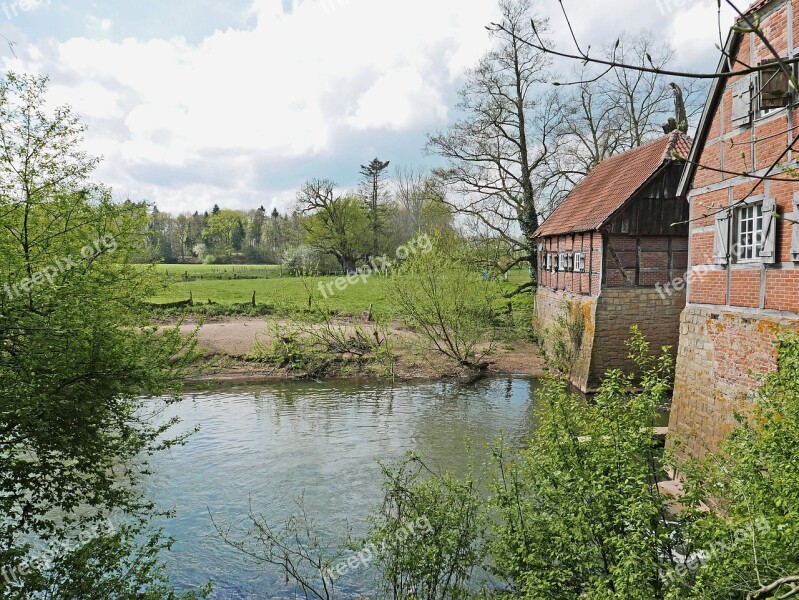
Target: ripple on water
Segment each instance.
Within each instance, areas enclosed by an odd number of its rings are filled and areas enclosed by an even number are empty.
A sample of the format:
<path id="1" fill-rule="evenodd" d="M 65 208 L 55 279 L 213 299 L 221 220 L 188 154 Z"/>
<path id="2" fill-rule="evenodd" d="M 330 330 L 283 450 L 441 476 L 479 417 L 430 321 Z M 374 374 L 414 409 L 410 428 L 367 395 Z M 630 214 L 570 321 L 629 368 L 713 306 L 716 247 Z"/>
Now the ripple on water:
<path id="1" fill-rule="evenodd" d="M 525 378 L 491 379 L 468 385 L 437 383 L 396 385 L 288 383 L 229 388 L 223 391 L 188 394 L 183 401 L 169 407 L 163 417 L 179 416 L 183 421 L 176 431 L 187 431 L 199 425 L 201 429 L 186 445 L 157 456 L 152 462 L 154 474 L 146 480 L 147 493 L 162 508 L 176 510 L 176 517 L 163 523 L 166 532 L 178 541 L 165 557 L 174 584 L 185 590 L 213 580 L 217 598 L 294 598 L 279 570 L 250 563 L 241 555 L 224 545 L 216 533 L 210 515 L 220 524 L 246 523 L 250 507 L 277 526 L 296 510 L 296 501 L 302 494 L 326 541 L 341 539 L 348 523 L 357 535 L 365 532 L 366 518 L 381 500 L 379 463 L 397 460 L 410 450 L 419 451 L 431 465 L 460 472 L 486 458 L 484 445 L 503 433 L 510 443 L 522 443 L 531 430 L 535 381 Z M 370 572 L 358 572 L 348 583 L 352 592 L 369 592 Z"/>

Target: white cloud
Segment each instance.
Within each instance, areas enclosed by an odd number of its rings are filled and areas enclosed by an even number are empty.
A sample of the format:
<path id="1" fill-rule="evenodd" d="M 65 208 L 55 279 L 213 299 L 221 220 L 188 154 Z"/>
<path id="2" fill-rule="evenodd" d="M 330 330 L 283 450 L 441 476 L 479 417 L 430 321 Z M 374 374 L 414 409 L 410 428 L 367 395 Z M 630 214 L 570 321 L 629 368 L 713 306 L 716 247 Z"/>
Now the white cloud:
<path id="1" fill-rule="evenodd" d="M 113 25 L 113 21 L 108 18 L 99 18 L 94 16 L 90 16 L 87 18 L 87 22 L 89 29 L 98 31 L 104 33 L 110 31 Z"/>
<path id="2" fill-rule="evenodd" d="M 19 58 L 6 57 L 5 68 L 51 74 L 52 99 L 71 104 L 89 122 L 87 148 L 106 157 L 98 176 L 124 194 L 154 200 L 163 210 L 200 209 L 209 202 L 244 207 L 264 197 L 288 203 L 285 181 L 264 193 L 257 165 L 300 163 L 335 157 L 343 149 L 362 143 L 364 152 L 372 152 L 373 141 L 400 134 L 438 128 L 449 119 L 453 88 L 466 68 L 476 63 L 489 44 L 484 26 L 496 18 L 496 0 L 294 0 L 292 13 L 283 13 L 283 0 L 253 0 L 249 10 L 254 24 L 251 28 L 217 31 L 195 44 L 182 38 L 109 40 L 74 37 L 61 42 L 45 38 L 16 49 Z M 663 19 L 652 0 L 614 0 L 612 11 L 602 2 L 578 7 L 574 0 L 566 5 L 573 14 L 580 38 L 614 40 L 621 25 L 632 31 Z M 695 0 L 691 6 L 669 16 L 663 27 L 683 49 L 707 39 L 705 10 L 715 0 Z M 556 38 L 566 39 L 555 0 L 539 0 L 540 12 L 552 14 Z M 109 19 L 89 17 L 86 24 L 93 35 L 121 28 Z M 308 172 L 310 176 L 338 176 L 334 173 Z M 47 0 L 26 0 L 42 7 Z M 209 175 L 209 166 L 214 159 L 216 167 Z M 626 14 L 623 22 L 613 15 Z"/>
<path id="3" fill-rule="evenodd" d="M 487 45 L 481 26 L 493 17 L 493 2 L 464 3 L 459 0 L 407 0 L 401 3 L 369 0 L 307 0 L 296 3 L 291 14 L 283 13 L 282 0 L 255 0 L 250 8 L 257 21 L 254 29 L 217 31 L 195 46 L 181 38 L 113 41 L 78 37 L 59 43 L 42 41 L 18 52 L 20 60 L 6 59 L 6 68 L 51 74 L 53 99 L 70 104 L 90 120 L 89 147 L 103 152 L 107 162 L 126 166 L 104 167 L 101 176 L 112 177 L 110 185 L 136 186 L 124 174 L 131 169 L 148 165 L 182 168 L 198 163 L 207 152 L 236 152 L 243 160 L 230 164 L 230 190 L 252 173 L 247 157 L 278 160 L 330 154 L 348 131 L 391 130 L 442 123 L 447 119 L 446 89 L 467 64 L 476 61 Z M 140 186 L 135 190 L 162 202 L 180 204 L 185 190 Z M 109 19 L 91 19 L 91 29 L 108 30 L 113 25 Z M 93 120 L 114 120 L 115 127 L 95 128 Z M 198 189 L 188 190 L 195 203 L 208 194 Z"/>

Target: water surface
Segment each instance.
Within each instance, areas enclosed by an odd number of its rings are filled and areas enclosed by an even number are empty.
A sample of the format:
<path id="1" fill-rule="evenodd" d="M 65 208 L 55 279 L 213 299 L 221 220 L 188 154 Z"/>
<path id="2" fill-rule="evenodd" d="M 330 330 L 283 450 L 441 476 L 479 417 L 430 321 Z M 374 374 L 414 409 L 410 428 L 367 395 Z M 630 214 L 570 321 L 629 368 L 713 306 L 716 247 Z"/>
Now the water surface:
<path id="1" fill-rule="evenodd" d="M 147 493 L 163 509 L 175 509 L 176 518 L 164 522 L 165 532 L 178 540 L 172 551 L 165 556 L 173 583 L 185 590 L 213 580 L 216 598 L 297 598 L 278 569 L 258 564 L 223 544 L 212 523 L 246 525 L 250 508 L 278 528 L 296 509 L 296 500 L 304 494 L 306 508 L 313 516 L 324 539 L 332 542 L 341 539 L 350 527 L 356 536 L 365 533 L 366 519 L 382 499 L 379 462 L 399 461 L 409 450 L 418 451 L 432 467 L 463 473 L 470 464 L 480 465 L 488 455 L 484 446 L 502 434 L 511 445 L 523 445 L 532 429 L 535 381 L 527 378 L 502 378 L 469 384 L 437 383 L 390 385 L 367 383 L 288 383 L 226 388 L 222 391 L 188 393 L 182 402 L 170 407 L 164 419 L 177 414 L 183 420 L 176 432 L 201 426 L 189 443 L 154 458 L 152 475 L 147 482 Z M 352 593 L 370 593 L 374 574 L 362 569 L 345 579 L 345 588 Z"/>

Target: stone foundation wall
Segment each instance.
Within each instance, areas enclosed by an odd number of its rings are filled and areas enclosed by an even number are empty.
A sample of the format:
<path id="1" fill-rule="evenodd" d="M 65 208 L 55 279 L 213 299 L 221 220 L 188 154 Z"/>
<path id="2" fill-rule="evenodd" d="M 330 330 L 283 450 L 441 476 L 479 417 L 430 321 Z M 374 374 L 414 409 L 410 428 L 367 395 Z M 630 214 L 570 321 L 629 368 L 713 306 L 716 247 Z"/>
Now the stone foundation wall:
<path id="1" fill-rule="evenodd" d="M 597 297 L 574 294 L 564 291 L 558 291 L 547 288 L 539 288 L 536 297 L 536 325 L 545 353 L 552 359 L 557 359 L 559 352 L 557 346 L 561 343 L 573 356 L 570 379 L 575 386 L 584 391 L 587 387 L 591 363 L 592 348 L 594 341 L 594 327 L 597 301 Z M 565 329 L 559 321 L 565 321 L 573 325 Z M 567 329 L 572 329 L 573 335 Z"/>
<path id="2" fill-rule="evenodd" d="M 651 346 L 653 353 L 658 353 L 663 346 L 670 346 L 675 357 L 679 346 L 680 316 L 685 306 L 685 292 L 675 292 L 670 295 L 659 292 L 656 288 L 637 287 L 605 289 L 600 295 L 596 312 L 595 341 L 593 345 L 592 364 L 589 380 L 589 388 L 596 389 L 607 370 L 621 368 L 631 373 L 636 370 L 634 363 L 627 358 L 628 350 L 624 343 L 630 338 L 630 328 L 637 324 Z"/>
<path id="3" fill-rule="evenodd" d="M 751 405 L 753 393 L 758 387 L 758 375 L 772 371 L 777 367 L 776 337 L 782 329 L 799 329 L 799 317 L 753 310 L 689 305 L 683 313 L 681 320 L 681 334 L 670 423 L 669 445 L 680 459 L 698 458 L 719 450 L 719 445 L 735 426 L 735 412 L 746 414 Z"/>
<path id="4" fill-rule="evenodd" d="M 559 347 L 570 352 L 572 360 L 570 379 L 576 387 L 585 392 L 595 390 L 608 370 L 616 368 L 634 371 L 634 366 L 627 358 L 625 343 L 630 338 L 630 326 L 638 325 L 656 352 L 663 346 L 671 346 L 676 354 L 679 335 L 680 314 L 685 305 L 684 293 L 663 296 L 653 287 L 604 289 L 598 297 L 588 297 L 542 288 L 538 291 L 536 303 L 537 325 L 544 349 L 550 357 L 557 357 Z"/>

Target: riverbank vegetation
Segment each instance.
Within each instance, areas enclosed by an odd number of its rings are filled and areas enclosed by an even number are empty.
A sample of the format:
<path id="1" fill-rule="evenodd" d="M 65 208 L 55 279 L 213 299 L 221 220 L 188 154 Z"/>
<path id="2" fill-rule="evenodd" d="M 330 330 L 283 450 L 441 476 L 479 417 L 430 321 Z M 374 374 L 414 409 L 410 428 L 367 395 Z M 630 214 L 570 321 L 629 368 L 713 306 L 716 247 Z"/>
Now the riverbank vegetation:
<path id="1" fill-rule="evenodd" d="M 658 487 L 673 461 L 655 441 L 654 426 L 671 387 L 673 366 L 668 351 L 654 357 L 642 336 L 635 330 L 627 347 L 641 371 L 641 377 L 610 371 L 593 401 L 587 404 L 570 392 L 564 380 L 551 378 L 539 393 L 538 426 L 526 448 L 519 450 L 496 443 L 491 461 L 465 477 L 435 472 L 417 454 L 383 469 L 385 500 L 372 517 L 369 535 L 342 548 L 313 549 L 319 576 L 305 579 L 302 587 L 315 598 L 333 598 L 346 582 L 347 569 L 335 570 L 347 557 L 373 567 L 379 577 L 374 583 L 382 598 L 435 600 L 467 598 L 686 600 L 785 598 L 796 597 L 798 500 L 796 492 L 799 481 L 799 338 L 782 338 L 778 371 L 768 376 L 758 396 L 753 419 L 742 420 L 720 453 L 684 468 L 683 477 L 688 493 L 679 499 Z M 290 558 L 296 570 L 303 557 L 293 550 L 294 529 L 277 529 L 259 519 L 256 528 L 269 534 L 248 546 L 251 557 L 268 556 L 278 565 Z M 490 480 L 487 493 L 476 481 Z"/>
<path id="2" fill-rule="evenodd" d="M 56 598 L 62 599 L 175 598 L 160 565 L 160 552 L 171 544 L 149 523 L 158 514 L 142 493 L 139 485 L 148 454 L 186 440 L 169 436 L 171 423 L 156 427 L 148 417 L 142 397 L 174 395 L 197 356 L 192 337 L 182 337 L 174 327 L 157 333 L 140 301 L 154 292 L 156 281 L 127 263 L 136 249 L 148 216 L 136 205 L 112 202 L 109 190 L 89 180 L 98 161 L 79 149 L 84 128 L 68 109 L 45 110 L 46 81 L 38 78 L 7 74 L 0 85 L 0 179 L 4 188 L 0 200 L 0 285 L 4 291 L 0 296 L 0 596 L 7 599 Z"/>

